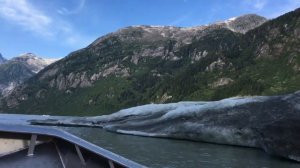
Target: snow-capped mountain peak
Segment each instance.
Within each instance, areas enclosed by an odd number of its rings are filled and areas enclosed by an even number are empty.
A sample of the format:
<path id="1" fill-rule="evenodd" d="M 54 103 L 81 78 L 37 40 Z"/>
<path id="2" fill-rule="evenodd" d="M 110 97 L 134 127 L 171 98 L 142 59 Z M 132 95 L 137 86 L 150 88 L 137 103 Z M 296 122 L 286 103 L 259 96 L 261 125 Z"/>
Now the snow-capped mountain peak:
<path id="1" fill-rule="evenodd" d="M 36 55 L 32 53 L 25 53 L 6 61 L 0 54 L 0 72 L 0 76 L 6 76 L 0 80 L 0 96 L 5 96 L 9 95 L 14 88 L 19 85 L 23 83 L 23 82 L 31 77 L 50 64 L 58 60 L 59 59 L 47 59 L 39 57 Z"/>
<path id="2" fill-rule="evenodd" d="M 32 72 L 36 73 L 38 72 L 50 64 L 58 60 L 59 59 L 50 58 L 52 59 L 42 58 L 37 56 L 33 53 L 25 53 L 11 59 L 13 61 L 21 62 L 27 64 L 32 70 Z"/>
<path id="3" fill-rule="evenodd" d="M 228 29 L 229 29 L 235 32 L 243 33 L 243 34 L 254 28 L 259 26 L 265 22 L 267 21 L 267 19 L 261 16 L 254 14 L 247 14 L 237 17 L 233 17 L 229 19 L 224 21 L 224 23 Z"/>

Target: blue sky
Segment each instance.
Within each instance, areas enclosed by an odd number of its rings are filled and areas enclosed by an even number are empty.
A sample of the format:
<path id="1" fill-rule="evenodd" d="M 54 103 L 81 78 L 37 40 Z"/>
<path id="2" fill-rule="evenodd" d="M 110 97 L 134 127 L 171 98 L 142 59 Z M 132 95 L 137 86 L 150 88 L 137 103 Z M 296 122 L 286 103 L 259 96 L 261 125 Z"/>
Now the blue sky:
<path id="1" fill-rule="evenodd" d="M 52 58 L 64 57 L 69 53 L 75 50 L 85 47 L 99 37 L 105 34 L 130 25 L 171 25 L 184 27 L 201 25 L 223 20 L 236 16 L 249 13 L 255 13 L 269 18 L 273 18 L 282 14 L 300 7 L 300 0 L 0 0 L 0 52 L 4 57 L 9 58 L 16 56 L 22 53 L 31 52 L 43 57 Z"/>

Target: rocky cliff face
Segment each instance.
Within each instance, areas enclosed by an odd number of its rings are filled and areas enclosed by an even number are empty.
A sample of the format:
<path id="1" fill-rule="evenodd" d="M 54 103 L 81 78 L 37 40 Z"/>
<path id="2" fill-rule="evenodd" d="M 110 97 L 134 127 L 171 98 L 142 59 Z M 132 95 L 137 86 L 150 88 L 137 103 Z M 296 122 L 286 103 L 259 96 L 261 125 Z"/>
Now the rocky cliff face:
<path id="1" fill-rule="evenodd" d="M 68 74 L 64 75 L 58 74 L 57 78 L 50 81 L 52 87 L 56 86 L 60 90 L 69 88 L 84 87 L 92 86 L 92 83 L 104 77 L 115 76 L 127 77 L 134 72 L 134 68 L 131 66 L 140 66 L 149 59 L 158 59 L 161 61 L 166 61 L 175 62 L 184 59 L 184 55 L 178 54 L 183 47 L 208 36 L 219 30 L 226 29 L 244 33 L 260 25 L 266 21 L 265 18 L 254 15 L 245 15 L 230 21 L 216 23 L 206 26 L 202 26 L 187 28 L 174 27 L 168 26 L 147 26 L 143 25 L 139 26 L 132 26 L 118 30 L 118 31 L 99 38 L 91 44 L 88 47 L 70 54 L 64 61 L 45 71 L 39 79 L 43 80 L 47 78 L 52 78 L 57 75 L 58 70 L 62 70 Z M 198 51 L 194 50 L 190 57 L 189 62 L 193 63 L 208 55 L 208 50 Z M 218 61 L 215 66 L 221 65 L 223 60 Z M 65 69 L 71 69 L 75 71 L 65 71 Z M 212 65 L 210 69 L 214 69 L 214 65 Z M 151 68 L 155 71 L 156 67 Z M 92 71 L 91 74 L 86 73 Z M 86 66 L 87 63 L 90 67 Z"/>
<path id="2" fill-rule="evenodd" d="M 32 79 L 16 89 L 11 95 L 1 101 L 1 110 L 18 112 L 21 108 L 23 112 L 40 113 L 42 108 L 44 113 L 82 115 L 89 114 L 110 113 L 121 108 L 153 102 L 171 102 L 185 100 L 216 100 L 231 96 L 252 94 L 267 95 L 290 92 L 299 89 L 298 58 L 300 52 L 297 47 L 299 40 L 297 34 L 300 22 L 300 9 L 267 22 L 265 18 L 255 15 L 246 15 L 225 21 L 203 26 L 187 28 L 164 26 L 131 26 L 101 37 L 85 48 L 72 53 L 63 59 L 45 68 Z"/>
<path id="3" fill-rule="evenodd" d="M 7 61 L 0 65 L 0 92 L 2 96 L 6 96 L 9 95 L 12 90 L 17 86 L 34 75 L 42 69 L 48 65 L 55 61 L 55 59 L 51 60 L 40 58 L 35 55 L 31 53 L 26 53 L 28 54 L 23 54 L 17 57 L 15 57 Z"/>

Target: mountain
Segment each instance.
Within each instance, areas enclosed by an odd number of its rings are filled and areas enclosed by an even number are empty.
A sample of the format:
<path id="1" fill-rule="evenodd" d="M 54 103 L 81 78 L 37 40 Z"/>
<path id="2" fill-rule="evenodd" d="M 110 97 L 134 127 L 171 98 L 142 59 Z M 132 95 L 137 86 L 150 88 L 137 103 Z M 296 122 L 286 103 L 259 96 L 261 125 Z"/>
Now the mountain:
<path id="1" fill-rule="evenodd" d="M 53 59 L 41 58 L 32 53 L 24 53 L 26 54 L 22 54 L 17 57 L 12 58 L 10 61 L 15 62 L 23 63 L 25 65 L 33 72 L 36 73 L 38 72 L 50 64 L 58 60 L 59 59 Z"/>
<path id="2" fill-rule="evenodd" d="M 216 23 L 219 24 L 225 24 L 225 27 L 235 32 L 243 33 L 244 34 L 250 30 L 255 28 L 259 26 L 265 22 L 267 21 L 267 19 L 261 16 L 254 14 L 249 14 L 245 15 L 238 17 L 231 18 L 223 22 Z"/>
<path id="3" fill-rule="evenodd" d="M 288 93 L 299 89 L 300 75 L 300 52 L 298 48 L 300 33 L 300 9 L 298 9 L 279 17 L 268 21 L 262 17 L 251 14 L 207 25 L 187 28 L 167 26 L 132 26 L 124 28 L 99 38 L 87 47 L 74 52 L 44 69 L 17 88 L 8 96 L 0 101 L 1 111 L 64 115 L 95 115 L 111 113 L 123 108 L 154 102 L 159 103 L 173 102 L 189 100 L 215 100 L 238 95 L 270 95 Z"/>
<path id="4" fill-rule="evenodd" d="M 34 75 L 42 69 L 56 60 L 52 59 L 46 59 L 40 58 L 35 55 L 31 53 L 26 53 L 28 54 L 23 54 L 17 57 L 15 57 L 7 61 L 0 65 L 0 91 L 2 96 L 6 96 L 17 86 L 22 83 L 26 80 Z"/>
<path id="5" fill-rule="evenodd" d="M 2 55 L 0 52 L 0 64 L 2 64 L 6 62 L 6 60 Z"/>

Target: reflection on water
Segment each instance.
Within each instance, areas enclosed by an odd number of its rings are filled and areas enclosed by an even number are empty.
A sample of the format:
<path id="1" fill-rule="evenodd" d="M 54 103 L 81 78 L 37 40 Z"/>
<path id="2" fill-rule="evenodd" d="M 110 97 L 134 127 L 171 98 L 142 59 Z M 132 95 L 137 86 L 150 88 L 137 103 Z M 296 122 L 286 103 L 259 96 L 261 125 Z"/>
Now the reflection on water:
<path id="1" fill-rule="evenodd" d="M 113 133 L 107 132 L 99 128 L 59 127 L 64 130 L 74 134 L 99 146 L 123 156 L 146 166 L 158 168 L 199 168 L 197 167 L 206 168 L 299 168 L 300 164 L 280 158 L 270 156 L 258 149 L 237 147 L 196 142 L 177 140 L 163 139 L 144 137 L 117 134 Z M 27 120 L 32 119 L 44 119 L 48 116 L 26 115 L 18 115 L 0 114 L 0 123 L 11 124 L 28 124 Z"/>

